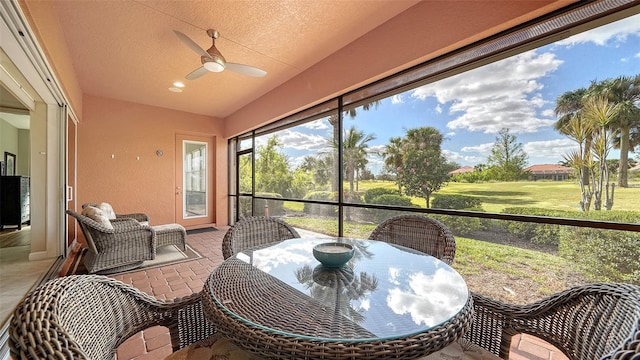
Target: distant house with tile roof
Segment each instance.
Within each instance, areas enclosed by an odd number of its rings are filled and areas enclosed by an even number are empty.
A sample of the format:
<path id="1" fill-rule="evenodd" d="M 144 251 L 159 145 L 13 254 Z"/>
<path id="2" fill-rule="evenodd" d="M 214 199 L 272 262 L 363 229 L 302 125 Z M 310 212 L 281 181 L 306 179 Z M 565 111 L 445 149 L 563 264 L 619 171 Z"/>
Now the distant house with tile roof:
<path id="1" fill-rule="evenodd" d="M 529 179 L 534 181 L 541 180 L 557 180 L 555 181 L 567 180 L 575 171 L 571 168 L 556 164 L 538 164 L 527 167 L 524 171 L 529 172 Z"/>
<path id="2" fill-rule="evenodd" d="M 461 174 L 474 171 L 474 167 L 470 166 L 464 166 L 462 167 L 457 169 L 449 172 L 449 175 L 454 175 Z"/>

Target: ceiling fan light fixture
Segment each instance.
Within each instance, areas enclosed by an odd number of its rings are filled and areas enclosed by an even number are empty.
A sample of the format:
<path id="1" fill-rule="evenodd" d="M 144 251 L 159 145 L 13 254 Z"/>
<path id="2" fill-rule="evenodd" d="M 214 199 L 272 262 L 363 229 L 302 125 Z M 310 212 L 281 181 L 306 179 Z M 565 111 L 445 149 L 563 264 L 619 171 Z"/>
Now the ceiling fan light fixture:
<path id="1" fill-rule="evenodd" d="M 203 63 L 204 68 L 211 72 L 221 72 L 225 69 L 225 65 L 223 61 L 218 58 L 214 58 L 216 59 L 210 59 Z"/>

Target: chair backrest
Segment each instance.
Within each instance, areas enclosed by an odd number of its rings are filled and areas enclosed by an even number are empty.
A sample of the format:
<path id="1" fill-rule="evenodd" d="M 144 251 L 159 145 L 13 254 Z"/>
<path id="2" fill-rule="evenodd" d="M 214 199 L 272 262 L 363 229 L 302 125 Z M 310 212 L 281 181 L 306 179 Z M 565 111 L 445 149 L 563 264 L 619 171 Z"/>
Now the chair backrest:
<path id="1" fill-rule="evenodd" d="M 226 259 L 243 250 L 252 247 L 293 238 L 301 238 L 296 230 L 284 221 L 273 217 L 259 216 L 261 217 L 246 217 L 241 219 L 233 226 L 229 228 L 223 239 L 222 246 L 223 257 Z"/>
<path id="2" fill-rule="evenodd" d="M 72 210 L 66 210 L 66 214 L 73 216 L 77 220 L 79 224 L 83 234 L 87 242 L 87 245 L 92 252 L 97 254 L 98 250 L 96 246 L 94 241 L 92 232 L 96 231 L 105 232 L 113 231 L 113 229 L 108 229 L 103 226 L 94 220 L 88 217 L 78 213 Z"/>
<path id="3" fill-rule="evenodd" d="M 74 275 L 55 279 L 42 284 L 27 295 L 17 306 L 11 320 L 9 332 L 9 342 L 12 358 L 19 359 L 67 358 L 100 360 L 113 359 L 118 346 L 131 336 L 140 331 L 156 325 L 167 326 L 171 334 L 174 350 L 206 337 L 214 333 L 214 328 L 208 324 L 201 308 L 200 292 L 176 301 L 156 299 L 129 285 L 108 277 L 99 275 Z M 193 319 L 184 319 L 183 312 L 194 313 Z M 196 335 L 192 331 L 197 327 L 202 332 Z M 184 338 L 189 331 L 193 339 Z"/>
<path id="4" fill-rule="evenodd" d="M 426 253 L 435 257 L 450 265 L 453 263 L 455 257 L 456 245 L 453 235 L 449 229 L 443 224 L 437 220 L 420 215 L 398 215 L 387 220 L 376 227 L 369 237 L 369 239 L 382 241 L 403 246 Z"/>
<path id="5" fill-rule="evenodd" d="M 640 359 L 640 286 L 618 283 L 599 283 L 578 286 L 550 296 L 534 303 L 525 305 L 517 305 L 505 304 L 478 294 L 473 294 L 475 318 L 471 329 L 465 334 L 465 338 L 503 358 L 507 358 L 512 336 L 521 333 L 529 334 L 544 340 L 555 346 L 572 360 L 621 359 Z"/>

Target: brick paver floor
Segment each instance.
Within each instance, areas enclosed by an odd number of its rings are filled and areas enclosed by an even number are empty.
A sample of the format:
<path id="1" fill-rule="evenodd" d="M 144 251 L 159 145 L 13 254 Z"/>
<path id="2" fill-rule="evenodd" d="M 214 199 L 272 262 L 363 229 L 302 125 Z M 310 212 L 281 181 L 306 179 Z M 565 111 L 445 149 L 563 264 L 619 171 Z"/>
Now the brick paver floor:
<path id="1" fill-rule="evenodd" d="M 130 284 L 151 295 L 161 299 L 169 299 L 183 296 L 202 290 L 205 281 L 212 270 L 223 261 L 221 246 L 222 240 L 228 227 L 219 227 L 217 231 L 205 232 L 187 235 L 187 243 L 203 255 L 203 258 L 195 260 L 137 272 L 116 275 L 112 277 Z M 170 337 L 165 327 L 154 327 L 136 334 L 123 343 L 117 350 L 117 360 L 158 360 L 168 356 L 171 352 Z M 562 353 L 545 342 L 533 337 L 524 335 L 513 337 L 510 358 L 514 360 L 562 360 L 567 359 Z"/>

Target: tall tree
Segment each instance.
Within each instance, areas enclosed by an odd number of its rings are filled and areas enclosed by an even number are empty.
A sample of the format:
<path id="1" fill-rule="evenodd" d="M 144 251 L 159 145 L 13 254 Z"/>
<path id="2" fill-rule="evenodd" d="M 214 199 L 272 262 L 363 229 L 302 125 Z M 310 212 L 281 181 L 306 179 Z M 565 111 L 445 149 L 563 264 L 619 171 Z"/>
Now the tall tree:
<path id="1" fill-rule="evenodd" d="M 331 175 L 332 161 L 332 154 L 321 154 L 318 156 L 308 155 L 304 157 L 302 164 L 298 168 L 308 173 L 312 176 L 314 182 L 314 186 L 323 187 L 329 183 Z"/>
<path id="2" fill-rule="evenodd" d="M 601 210 L 603 205 L 608 211 L 613 207 L 614 189 L 609 183 L 609 168 L 606 160 L 612 147 L 611 134 L 609 130 L 611 123 L 616 119 L 620 106 L 610 103 L 606 98 L 593 96 L 586 98 L 581 119 L 576 118 L 572 119 L 566 128 L 567 134 L 579 144 L 579 150 L 571 152 L 565 156 L 565 160 L 575 169 L 579 171 L 586 168 L 589 173 L 590 181 L 586 185 L 582 180 L 582 176 L 578 177 L 581 189 L 581 209 L 586 212 L 590 209 L 592 198 L 594 210 Z M 591 150 L 588 154 L 584 152 L 585 144 L 587 138 L 591 139 Z M 602 199 L 605 195 L 604 204 Z"/>
<path id="3" fill-rule="evenodd" d="M 589 211 L 593 197 L 593 189 L 592 184 L 589 180 L 590 176 L 595 170 L 595 164 L 591 155 L 591 151 L 587 151 L 587 139 L 589 139 L 589 149 L 594 130 L 593 124 L 577 116 L 573 116 L 563 127 L 563 133 L 578 143 L 578 150 L 571 151 L 563 156 L 568 166 L 572 167 L 578 175 L 578 180 L 581 191 L 581 195 L 580 206 L 583 211 Z"/>
<path id="4" fill-rule="evenodd" d="M 402 141 L 402 137 L 393 137 L 389 139 L 389 143 L 386 145 L 384 150 L 382 154 L 386 170 L 388 172 L 396 175 L 396 179 L 403 162 Z M 399 193 L 402 194 L 402 187 L 401 182 L 397 182 L 398 186 Z"/>
<path id="5" fill-rule="evenodd" d="M 583 121 L 582 116 L 584 105 L 584 99 L 587 94 L 587 88 L 580 88 L 575 90 L 565 92 L 556 99 L 556 104 L 554 112 L 559 118 L 554 125 L 555 129 L 561 133 L 570 137 L 575 127 L 582 125 L 576 123 Z M 587 133 L 586 135 L 582 157 L 591 152 L 591 134 Z M 578 172 L 582 175 L 581 183 L 588 187 L 590 175 L 587 168 L 583 168 Z M 584 125 L 582 129 L 588 129 L 591 127 Z"/>
<path id="6" fill-rule="evenodd" d="M 255 164 L 256 192 L 270 192 L 277 193 L 286 197 L 291 196 L 290 191 L 292 187 L 293 175 L 289 169 L 289 162 L 285 155 L 280 151 L 281 145 L 275 135 L 268 139 L 268 143 L 257 148 Z"/>
<path id="7" fill-rule="evenodd" d="M 522 179 L 525 174 L 524 168 L 526 167 L 528 160 L 528 155 L 524 152 L 522 143 L 518 143 L 515 135 L 511 135 L 508 128 L 501 129 L 496 137 L 496 140 L 491 150 L 491 153 L 487 159 L 488 164 L 492 167 L 495 172 L 497 179 L 503 181 L 513 181 Z"/>
<path id="8" fill-rule="evenodd" d="M 399 170 L 398 182 L 403 186 L 407 195 L 424 198 L 426 202 L 426 208 L 430 207 L 430 197 L 432 193 L 440 189 L 449 179 L 449 173 L 453 168 L 442 154 L 441 145 L 443 138 L 442 134 L 436 129 L 432 127 L 422 127 L 408 130 L 402 141 L 403 159 L 403 163 Z"/>
<path id="9" fill-rule="evenodd" d="M 617 114 L 611 122 L 611 126 L 616 129 L 614 143 L 614 147 L 620 149 L 620 161 L 618 169 L 618 186 L 623 187 L 628 187 L 628 168 L 629 162 L 628 155 L 635 145 L 637 145 L 635 138 L 631 138 L 631 130 L 638 131 L 640 128 L 640 109 L 638 105 L 640 102 L 640 74 L 632 77 L 626 76 L 621 76 L 614 79 L 603 81 L 598 88 L 598 95 L 605 96 L 609 102 L 617 106 L 618 110 Z"/>
<path id="10" fill-rule="evenodd" d="M 613 187 L 610 191 L 609 180 L 609 171 L 606 160 L 612 147 L 612 142 L 610 133 L 608 129 L 618 116 L 620 107 L 619 104 L 613 104 L 603 97 L 591 97 L 585 103 L 585 118 L 592 123 L 594 128 L 593 147 L 592 153 L 597 165 L 597 173 L 592 172 L 591 180 L 594 182 L 594 210 L 601 210 L 602 204 L 603 189 L 606 193 L 604 205 L 607 210 L 611 210 L 613 203 Z"/>
<path id="11" fill-rule="evenodd" d="M 338 139 L 340 132 L 339 122 L 339 118 L 338 114 L 329 116 L 328 120 L 333 129 L 333 138 L 332 142 L 336 144 L 338 143 Z M 337 178 L 339 161 L 338 160 L 338 152 L 336 146 L 333 155 L 333 162 L 334 170 L 332 180 L 332 191 L 337 191 L 338 187 Z M 371 102 L 361 105 L 361 109 L 365 111 L 376 108 L 380 104 L 380 100 L 375 100 Z M 352 107 L 345 110 L 343 114 L 353 119 L 357 117 L 358 108 Z"/>
<path id="12" fill-rule="evenodd" d="M 369 142 L 375 139 L 374 134 L 366 134 L 362 131 L 357 130 L 353 125 L 345 134 L 343 141 L 343 159 L 345 174 L 349 184 L 350 193 L 354 191 L 354 182 L 357 170 L 365 166 L 367 162 L 366 156 Z"/>

